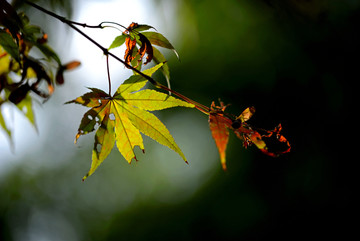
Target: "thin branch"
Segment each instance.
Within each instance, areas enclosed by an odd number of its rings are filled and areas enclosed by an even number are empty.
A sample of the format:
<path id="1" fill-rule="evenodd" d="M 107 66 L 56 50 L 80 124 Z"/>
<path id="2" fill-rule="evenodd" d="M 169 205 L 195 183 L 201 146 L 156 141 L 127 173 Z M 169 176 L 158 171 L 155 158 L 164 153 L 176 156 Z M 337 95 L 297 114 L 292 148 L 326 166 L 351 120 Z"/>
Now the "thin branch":
<path id="1" fill-rule="evenodd" d="M 99 28 L 101 29 L 105 27 L 106 26 L 101 25 L 103 24 L 101 23 L 97 25 L 89 25 L 85 23 L 80 23 L 66 19 L 67 22 L 73 24 L 73 25 L 77 25 L 81 26 L 85 28 Z"/>
<path id="2" fill-rule="evenodd" d="M 71 21 L 65 18 L 45 9 L 38 5 L 31 2 L 25 0 L 26 3 L 39 10 L 61 21 L 79 33 L 96 46 L 101 49 L 106 57 L 110 56 L 121 63 L 125 66 L 146 79 L 157 88 L 170 92 L 175 95 L 187 102 L 195 105 L 196 108 L 203 113 L 209 115 L 210 111 L 210 108 L 195 101 L 169 88 L 165 86 L 158 82 L 150 76 L 147 75 L 130 65 L 112 53 L 108 51 L 108 49 L 104 47 L 97 42 L 78 28 L 74 25 L 78 25 L 84 27 L 103 28 L 102 23 L 110 23 L 115 24 L 112 22 L 103 22 L 98 25 L 93 26 L 79 23 Z M 110 76 L 108 73 L 109 81 L 109 91 L 111 94 Z M 118 25 L 127 29 L 123 25 L 117 24 Z M 109 73 L 109 68 L 108 71 Z"/>
<path id="3" fill-rule="evenodd" d="M 189 103 L 194 104 L 196 109 L 197 109 L 203 113 L 207 115 L 209 115 L 210 111 L 210 108 L 195 101 L 177 92 L 176 91 L 169 88 L 168 87 L 161 84 L 157 82 L 159 84 L 156 87 L 164 90 L 170 92 L 180 98 Z"/>
<path id="4" fill-rule="evenodd" d="M 115 55 L 108 51 L 108 49 L 104 47 L 97 42 L 74 25 L 72 21 L 70 21 L 65 18 L 45 9 L 31 2 L 27 1 L 25 1 L 26 3 L 51 16 L 61 21 L 69 26 L 82 35 L 91 42 L 103 51 L 104 55 L 109 55 L 120 62 L 128 68 L 132 70 L 140 75 L 145 78 L 154 85 L 156 86 L 157 85 L 157 81 L 156 81 L 148 75 L 144 74 L 140 71 L 128 64 L 124 61 Z M 81 26 L 83 25 L 79 24 L 77 24 Z"/>

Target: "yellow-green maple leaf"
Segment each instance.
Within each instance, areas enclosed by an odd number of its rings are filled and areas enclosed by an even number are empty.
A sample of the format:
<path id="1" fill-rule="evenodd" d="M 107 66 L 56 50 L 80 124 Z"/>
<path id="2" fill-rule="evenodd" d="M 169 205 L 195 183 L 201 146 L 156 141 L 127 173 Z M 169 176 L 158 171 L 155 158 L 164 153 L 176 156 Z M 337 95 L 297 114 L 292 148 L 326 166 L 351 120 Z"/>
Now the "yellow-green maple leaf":
<path id="1" fill-rule="evenodd" d="M 184 155 L 163 123 L 153 114 L 147 111 L 161 110 L 168 108 L 180 106 L 193 108 L 194 105 L 160 92 L 148 89 L 139 90 L 145 86 L 147 80 L 139 75 L 133 75 L 122 84 L 117 90 L 115 94 L 111 96 L 99 89 L 91 88 L 92 91 L 67 103 L 76 103 L 92 108 L 85 113 L 81 121 L 75 140 L 75 143 L 79 137 L 95 130 L 98 124 L 98 128 L 95 135 L 95 141 L 92 153 L 92 163 L 89 171 L 83 180 L 92 174 L 110 153 L 115 143 L 119 151 L 130 164 L 133 159 L 137 160 L 134 151 L 135 146 L 139 146 L 144 151 L 143 139 L 140 132 L 175 151 L 187 162 Z M 144 71 L 143 73 L 150 76 L 158 69 L 162 66 L 162 63 L 152 68 Z"/>

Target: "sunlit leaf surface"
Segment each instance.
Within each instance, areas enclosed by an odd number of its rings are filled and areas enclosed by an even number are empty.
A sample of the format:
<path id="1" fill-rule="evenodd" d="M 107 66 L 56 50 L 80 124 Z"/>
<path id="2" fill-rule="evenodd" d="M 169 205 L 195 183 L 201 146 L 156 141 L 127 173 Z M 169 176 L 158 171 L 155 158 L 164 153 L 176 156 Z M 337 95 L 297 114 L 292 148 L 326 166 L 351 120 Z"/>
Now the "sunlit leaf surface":
<path id="1" fill-rule="evenodd" d="M 187 162 L 184 155 L 163 123 L 153 114 L 147 111 L 160 110 L 179 106 L 192 108 L 194 105 L 188 103 L 163 93 L 150 89 L 140 90 L 148 82 L 145 78 L 139 75 L 133 75 L 122 84 L 112 96 L 98 89 L 91 89 L 92 91 L 67 103 L 77 103 L 91 108 L 83 117 L 76 136 L 75 143 L 80 136 L 96 130 L 95 141 L 93 150 L 91 167 L 84 179 L 91 175 L 110 153 L 115 143 L 119 151 L 130 164 L 133 159 L 138 160 L 133 150 L 136 146 L 140 147 L 144 152 L 143 140 L 140 132 L 150 137 L 163 145 L 168 147 L 176 152 Z M 163 65 L 160 64 L 143 72 L 150 76 Z"/>

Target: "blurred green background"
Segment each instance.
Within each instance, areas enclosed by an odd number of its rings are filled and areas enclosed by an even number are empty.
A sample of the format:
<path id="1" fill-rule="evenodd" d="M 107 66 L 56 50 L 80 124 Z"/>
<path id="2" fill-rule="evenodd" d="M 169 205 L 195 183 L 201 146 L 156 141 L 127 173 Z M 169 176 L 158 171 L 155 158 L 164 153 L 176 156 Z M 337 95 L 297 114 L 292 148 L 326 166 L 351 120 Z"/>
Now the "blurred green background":
<path id="1" fill-rule="evenodd" d="M 106 89 L 106 72 L 104 59 L 96 48 L 58 22 L 20 4 L 20 8 L 26 11 L 32 20 L 47 31 L 51 42 L 64 61 L 78 59 L 83 63 L 81 68 L 67 75 L 65 86 L 57 89 L 53 98 L 43 106 L 36 108 L 39 135 L 26 121 L 14 122 L 15 135 L 15 151 L 12 155 L 5 139 L 1 139 L 0 174 L 0 240 L 206 240 L 266 240 L 270 238 L 293 240 L 335 238 L 348 239 L 355 231 L 354 214 L 350 206 L 354 192 L 356 156 L 351 153 L 356 126 L 352 124 L 356 113 L 355 100 L 355 84 L 359 77 L 359 1 L 239 0 L 207 1 L 195 0 L 119 1 L 52 1 L 42 5 L 78 21 L 96 24 L 103 20 L 117 21 L 125 25 L 135 21 L 153 25 L 172 42 L 180 54 L 180 63 L 171 52 L 164 51 L 169 58 L 172 88 L 207 106 L 219 99 L 232 105 L 227 110 L 237 116 L 248 106 L 255 106 L 257 111 L 250 122 L 254 126 L 271 129 L 281 122 L 284 134 L 292 144 L 292 152 L 277 158 L 265 156 L 255 148 L 244 149 L 241 142 L 232 135 L 227 150 L 228 172 L 222 172 L 217 151 L 209 130 L 206 116 L 194 110 L 177 108 L 156 113 L 167 126 L 191 164 L 185 165 L 179 156 L 151 140 L 145 138 L 145 156 L 139 151 L 139 162 L 128 165 L 115 149 L 94 175 L 82 183 L 81 179 L 90 166 L 93 135 L 83 136 L 78 145 L 73 146 L 73 139 L 85 108 L 62 104 L 86 92 L 86 85 Z M 119 11 L 118 16 L 101 9 L 94 15 L 80 15 L 97 2 Z M 114 78 L 124 79 L 129 72 L 114 62 Z M 80 54 L 75 38 L 79 38 L 87 48 L 85 53 Z M 104 44 L 110 44 L 112 40 L 109 36 Z M 115 80 L 114 85 L 121 84 L 120 80 Z M 97 72 L 89 74 L 94 67 Z"/>

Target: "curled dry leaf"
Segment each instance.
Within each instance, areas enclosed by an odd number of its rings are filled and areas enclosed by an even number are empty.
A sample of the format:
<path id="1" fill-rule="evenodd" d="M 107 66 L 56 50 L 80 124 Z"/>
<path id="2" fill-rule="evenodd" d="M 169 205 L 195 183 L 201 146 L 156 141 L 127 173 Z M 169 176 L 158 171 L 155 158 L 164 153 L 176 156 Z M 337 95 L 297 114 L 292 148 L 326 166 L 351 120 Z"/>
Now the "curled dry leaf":
<path id="1" fill-rule="evenodd" d="M 212 102 L 209 115 L 209 124 L 212 135 L 214 139 L 220 155 L 221 164 L 223 169 L 226 170 L 226 149 L 229 137 L 229 130 L 233 130 L 237 137 L 242 140 L 245 148 L 253 144 L 265 154 L 271 156 L 276 157 L 282 154 L 289 152 L 291 148 L 290 144 L 284 136 L 279 133 L 282 129 L 280 123 L 275 129 L 270 131 L 268 130 L 259 129 L 250 126 L 247 122 L 255 112 L 255 107 L 247 107 L 238 118 L 224 112 L 227 106 L 220 102 L 220 106 L 216 106 L 214 102 Z M 285 145 L 284 149 L 280 151 L 270 151 L 263 139 L 274 136 L 278 142 Z"/>
<path id="2" fill-rule="evenodd" d="M 123 34 L 127 36 L 125 39 L 126 50 L 125 51 L 124 61 L 129 65 L 130 65 L 132 60 L 136 58 L 138 54 L 139 55 L 138 62 L 142 62 L 142 60 L 145 54 L 147 54 L 147 56 L 146 60 L 143 65 L 145 65 L 150 62 L 153 58 L 153 51 L 151 43 L 144 35 L 137 31 L 134 30 L 136 30 L 141 26 L 148 26 L 146 25 L 139 25 L 136 23 L 131 23 L 129 27 L 125 30 Z M 139 44 L 140 48 L 138 50 L 136 54 L 135 55 L 134 51 L 136 47 L 136 44 Z M 140 28 L 143 29 L 148 29 L 146 28 Z M 135 69 L 138 66 L 136 65 Z"/>
<path id="3" fill-rule="evenodd" d="M 125 53 L 124 60 L 129 66 L 131 63 L 131 61 L 136 57 L 133 54 L 133 52 L 136 46 L 136 41 L 135 37 L 133 40 L 130 36 L 128 37 L 126 37 L 125 42 L 126 48 Z"/>
<path id="4" fill-rule="evenodd" d="M 144 64 L 145 65 L 150 62 L 153 58 L 153 50 L 152 46 L 150 42 L 143 34 L 139 33 L 139 41 L 141 42 L 141 46 L 139 50 L 140 58 L 140 62 L 145 54 L 146 52 L 147 56 L 146 60 Z"/>

